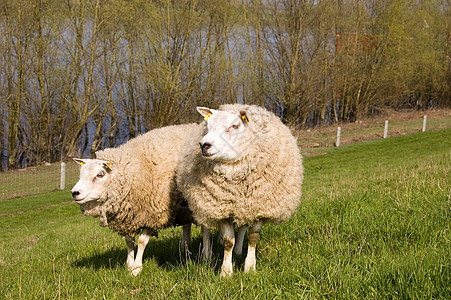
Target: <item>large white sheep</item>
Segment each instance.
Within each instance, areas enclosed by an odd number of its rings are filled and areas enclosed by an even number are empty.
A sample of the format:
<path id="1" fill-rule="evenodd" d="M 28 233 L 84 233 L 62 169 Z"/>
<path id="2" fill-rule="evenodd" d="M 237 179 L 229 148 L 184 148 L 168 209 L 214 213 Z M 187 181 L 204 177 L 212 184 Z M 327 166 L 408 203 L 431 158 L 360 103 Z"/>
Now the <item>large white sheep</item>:
<path id="1" fill-rule="evenodd" d="M 185 149 L 187 149 L 177 169 L 177 183 L 179 189 L 187 200 L 196 222 L 206 228 L 218 227 L 223 237 L 224 255 L 221 276 L 231 275 L 233 271 L 232 264 L 232 252 L 235 242 L 233 224 L 240 226 L 248 226 L 248 250 L 243 271 L 255 270 L 255 249 L 263 224 L 269 222 L 277 224 L 288 219 L 299 205 L 303 175 L 302 159 L 296 140 L 286 126 L 272 113 L 258 106 L 234 104 L 220 106 L 218 110 L 200 107 L 196 110 L 207 120 L 201 123 L 204 129 L 191 139 Z M 200 143 L 200 149 L 195 149 L 196 143 Z"/>
<path id="2" fill-rule="evenodd" d="M 199 125 L 195 124 L 172 126 L 156 129 L 135 138 L 117 148 L 111 148 L 96 152 L 97 159 L 73 159 L 81 165 L 80 174 L 80 179 L 72 189 L 72 196 L 85 215 L 96 217 L 100 217 L 100 225 L 109 227 L 125 237 L 127 246 L 127 268 L 136 276 L 142 269 L 142 259 L 145 248 L 151 236 L 156 234 L 159 229 L 174 225 L 184 225 L 183 230 L 182 246 L 186 247 L 190 239 L 191 213 L 187 206 L 186 202 L 176 188 L 175 171 L 182 148 L 185 144 L 185 138 L 199 130 Z M 140 233 L 136 258 L 134 256 L 135 236 Z"/>

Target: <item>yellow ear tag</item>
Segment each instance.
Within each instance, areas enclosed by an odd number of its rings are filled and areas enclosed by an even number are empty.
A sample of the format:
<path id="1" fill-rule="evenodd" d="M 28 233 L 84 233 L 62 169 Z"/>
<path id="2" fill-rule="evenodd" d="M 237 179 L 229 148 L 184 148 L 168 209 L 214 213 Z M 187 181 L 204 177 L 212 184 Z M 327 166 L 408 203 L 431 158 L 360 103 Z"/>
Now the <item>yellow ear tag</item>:
<path id="1" fill-rule="evenodd" d="M 112 167 L 112 162 L 110 161 L 108 161 L 108 164 L 104 163 L 103 166 L 106 170 L 108 172 L 109 172 L 113 169 L 111 169 Z"/>
<path id="2" fill-rule="evenodd" d="M 247 115 L 242 115 L 241 118 L 242 118 L 244 122 L 249 123 L 249 119 L 248 119 Z"/>
<path id="3" fill-rule="evenodd" d="M 206 120 L 207 122 L 208 118 L 213 114 L 211 113 L 208 114 L 204 116 L 204 120 Z"/>
<path id="4" fill-rule="evenodd" d="M 81 161 L 81 162 L 79 163 L 81 167 L 82 166 L 86 163 Z"/>

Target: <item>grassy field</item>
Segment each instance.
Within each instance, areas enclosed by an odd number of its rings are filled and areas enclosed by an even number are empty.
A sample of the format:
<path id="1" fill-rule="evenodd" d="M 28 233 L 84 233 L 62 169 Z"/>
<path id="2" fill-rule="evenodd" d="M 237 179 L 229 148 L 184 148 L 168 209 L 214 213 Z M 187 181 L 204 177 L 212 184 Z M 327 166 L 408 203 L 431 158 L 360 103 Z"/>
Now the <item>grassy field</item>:
<path id="1" fill-rule="evenodd" d="M 126 248 L 122 238 L 110 230 L 98 226 L 98 220 L 82 216 L 76 204 L 70 202 L 69 191 L 0 201 L 0 295 L 7 299 L 92 299 L 96 298 L 113 299 L 303 299 L 333 298 L 338 299 L 419 299 L 451 299 L 451 175 L 451 129 L 447 129 L 355 144 L 333 149 L 324 155 L 304 159 L 305 173 L 304 193 L 300 207 L 290 221 L 278 226 L 266 225 L 263 229 L 257 255 L 257 273 L 247 274 L 242 273 L 244 258 L 235 258 L 235 274 L 230 278 L 220 278 L 218 272 L 222 258 L 221 246 L 215 245 L 213 261 L 209 264 L 199 263 L 200 229 L 194 228 L 190 257 L 180 257 L 178 248 L 181 232 L 180 228 L 161 231 L 159 238 L 152 238 L 146 251 L 143 272 L 136 278 L 129 276 L 125 266 Z"/>

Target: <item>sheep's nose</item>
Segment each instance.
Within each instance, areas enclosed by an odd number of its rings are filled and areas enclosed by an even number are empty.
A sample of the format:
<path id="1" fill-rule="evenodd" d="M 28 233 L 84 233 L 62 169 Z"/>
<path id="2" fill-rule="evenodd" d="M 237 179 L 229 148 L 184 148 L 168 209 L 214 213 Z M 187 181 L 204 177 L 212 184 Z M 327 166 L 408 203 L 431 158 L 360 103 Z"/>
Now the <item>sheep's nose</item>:
<path id="1" fill-rule="evenodd" d="M 211 144 L 207 142 L 203 143 L 202 142 L 198 144 L 200 144 L 201 151 L 203 156 L 209 156 L 209 150 L 212 146 Z"/>
<path id="2" fill-rule="evenodd" d="M 80 194 L 80 192 L 78 191 L 72 191 L 72 197 L 74 198 Z"/>
<path id="3" fill-rule="evenodd" d="M 211 144 L 206 142 L 207 143 L 199 143 L 202 150 L 205 151 L 211 148 L 212 145 Z"/>

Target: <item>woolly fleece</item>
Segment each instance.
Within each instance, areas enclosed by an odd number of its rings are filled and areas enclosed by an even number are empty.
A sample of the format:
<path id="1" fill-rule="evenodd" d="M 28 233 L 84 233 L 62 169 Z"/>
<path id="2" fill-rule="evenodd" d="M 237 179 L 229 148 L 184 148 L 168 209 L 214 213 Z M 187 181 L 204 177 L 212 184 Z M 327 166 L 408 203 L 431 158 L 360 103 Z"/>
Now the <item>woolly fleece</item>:
<path id="1" fill-rule="evenodd" d="M 191 222 L 191 214 L 180 192 L 176 191 L 175 171 L 185 138 L 200 129 L 197 123 L 159 128 L 148 132 L 131 140 L 117 148 L 110 148 L 96 152 L 96 158 L 103 160 L 111 160 L 114 165 L 112 179 L 108 182 L 106 192 L 98 201 L 105 202 L 100 207 L 100 226 L 107 226 L 122 235 L 133 237 L 139 233 L 141 228 L 147 227 L 154 233 L 158 230 L 173 225 L 182 225 Z"/>
<path id="2" fill-rule="evenodd" d="M 205 121 L 200 124 L 202 129 L 193 138 L 188 140 L 187 150 L 177 168 L 177 182 L 179 189 L 188 202 L 190 208 L 197 223 L 208 228 L 217 227 L 220 222 L 226 220 L 231 221 L 239 226 L 254 223 L 258 220 L 277 224 L 288 219 L 299 205 L 303 178 L 302 158 L 296 141 L 289 129 L 272 113 L 260 107 L 236 104 L 219 106 L 219 110 L 231 111 L 237 114 L 241 111 L 245 111 L 249 119 L 248 128 L 254 133 L 248 147 L 239 160 L 229 163 L 205 159 L 200 153 L 198 144 L 207 131 Z"/>

